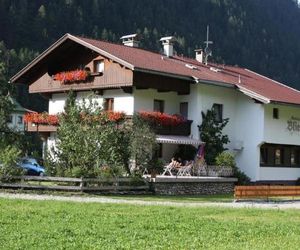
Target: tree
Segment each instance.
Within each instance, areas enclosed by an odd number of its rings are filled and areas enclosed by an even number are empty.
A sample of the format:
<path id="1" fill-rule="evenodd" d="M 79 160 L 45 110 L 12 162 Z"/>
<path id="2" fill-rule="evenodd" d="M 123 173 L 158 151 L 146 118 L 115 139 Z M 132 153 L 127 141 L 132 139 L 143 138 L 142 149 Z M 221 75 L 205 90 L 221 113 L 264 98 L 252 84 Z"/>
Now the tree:
<path id="1" fill-rule="evenodd" d="M 215 161 L 216 157 L 226 149 L 224 145 L 230 142 L 230 141 L 227 135 L 223 135 L 223 131 L 224 127 L 228 124 L 229 118 L 224 119 L 220 122 L 216 120 L 216 117 L 215 112 L 212 108 L 211 110 L 207 110 L 206 115 L 203 111 L 202 114 L 202 124 L 198 126 L 200 134 L 200 138 L 205 144 L 205 157 L 207 164 L 211 165 L 215 164 Z"/>
<path id="2" fill-rule="evenodd" d="M 89 177 L 93 177 L 101 175 L 101 169 L 109 169 L 113 175 L 118 175 L 128 169 L 129 150 L 128 146 L 129 142 L 129 132 L 124 120 L 117 120 L 111 119 L 107 113 L 102 111 L 98 104 L 90 99 L 84 100 L 82 104 L 76 103 L 74 93 L 70 92 L 66 103 L 65 112 L 59 116 L 59 125 L 57 133 L 57 146 L 51 149 L 50 154 L 54 161 L 56 174 L 61 175 L 74 176 L 78 177 L 82 176 Z"/>
<path id="3" fill-rule="evenodd" d="M 7 67 L 9 59 L 9 53 L 5 46 L 3 42 L 0 42 L 0 135 L 1 133 L 0 140 L 0 145 L 3 149 L 8 143 L 8 140 L 12 132 L 9 128 L 7 124 L 7 121 L 10 114 L 12 110 L 12 102 L 11 104 L 9 97 L 9 93 L 13 90 L 8 82 L 7 75 L 8 67 Z"/>
<path id="4" fill-rule="evenodd" d="M 153 165 L 152 163 L 156 164 L 157 160 L 156 158 L 155 151 L 157 148 L 156 136 L 154 132 L 151 128 L 149 124 L 140 118 L 136 113 L 133 118 L 133 124 L 132 131 L 130 137 L 130 149 L 131 157 L 135 162 L 136 169 L 141 171 L 142 173 L 144 169 L 153 170 Z"/>

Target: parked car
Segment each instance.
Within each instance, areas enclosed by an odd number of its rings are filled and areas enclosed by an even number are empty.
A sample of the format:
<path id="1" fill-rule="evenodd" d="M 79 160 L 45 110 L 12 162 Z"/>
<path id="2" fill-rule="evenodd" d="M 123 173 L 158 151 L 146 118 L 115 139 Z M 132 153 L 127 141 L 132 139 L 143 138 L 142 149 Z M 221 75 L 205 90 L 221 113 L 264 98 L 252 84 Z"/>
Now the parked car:
<path id="1" fill-rule="evenodd" d="M 26 171 L 26 174 L 31 175 L 36 175 L 43 176 L 45 173 L 45 168 L 39 164 L 37 160 L 33 158 L 25 157 L 26 158 L 21 158 L 18 164 L 20 167 Z"/>

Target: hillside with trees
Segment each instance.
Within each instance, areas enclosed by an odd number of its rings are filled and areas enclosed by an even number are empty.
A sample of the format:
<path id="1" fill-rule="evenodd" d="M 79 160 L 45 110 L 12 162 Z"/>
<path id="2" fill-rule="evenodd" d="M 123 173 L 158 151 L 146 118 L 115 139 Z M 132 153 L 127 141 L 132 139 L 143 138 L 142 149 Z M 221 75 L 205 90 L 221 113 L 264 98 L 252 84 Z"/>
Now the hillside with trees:
<path id="1" fill-rule="evenodd" d="M 67 32 L 73 34 L 111 41 L 120 42 L 119 38 L 123 35 L 137 32 L 142 35 L 141 47 L 160 52 L 161 46 L 159 40 L 162 36 L 173 35 L 177 37 L 176 53 L 193 57 L 195 48 L 204 47 L 203 42 L 206 38 L 206 26 L 210 25 L 210 39 L 215 42 L 212 46 L 213 54 L 212 60 L 216 62 L 242 66 L 253 70 L 294 87 L 300 89 L 300 64 L 298 58 L 300 58 L 300 11 L 296 0 L 200 0 L 153 0 L 149 1 L 133 0 L 57 0 L 53 1 L 41 0 L 32 1 L 26 0 L 0 0 L 0 63 L 2 67 L 0 79 L 7 81 L 13 74 L 60 37 Z M 26 94 L 26 88 L 20 86 L 17 92 L 18 100 L 26 107 L 38 110 L 46 108 L 42 103 L 42 99 L 29 100 Z"/>

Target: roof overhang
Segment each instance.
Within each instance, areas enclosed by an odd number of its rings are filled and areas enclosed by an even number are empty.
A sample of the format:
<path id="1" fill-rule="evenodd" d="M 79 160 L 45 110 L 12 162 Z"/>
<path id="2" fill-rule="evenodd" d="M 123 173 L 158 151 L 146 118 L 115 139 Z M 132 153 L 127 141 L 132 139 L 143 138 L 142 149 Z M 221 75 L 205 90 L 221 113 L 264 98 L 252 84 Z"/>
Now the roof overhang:
<path id="1" fill-rule="evenodd" d="M 255 92 L 248 89 L 237 84 L 236 86 L 238 90 L 247 96 L 249 96 L 249 97 L 258 101 L 265 104 L 269 104 L 271 101 L 270 99 Z"/>
<path id="2" fill-rule="evenodd" d="M 203 143 L 202 141 L 188 137 L 189 136 L 185 136 L 167 135 L 158 135 L 156 136 L 156 140 L 158 143 L 169 144 L 175 144 L 192 145 L 197 146 Z"/>
<path id="3" fill-rule="evenodd" d="M 10 82 L 15 83 L 25 74 L 35 67 L 35 66 L 48 56 L 52 52 L 61 45 L 67 40 L 70 40 L 74 42 L 92 50 L 112 60 L 117 62 L 126 67 L 132 70 L 135 69 L 133 65 L 115 56 L 81 39 L 68 33 L 67 33 L 53 44 L 47 49 L 43 52 L 30 63 L 27 65 L 10 79 Z"/>

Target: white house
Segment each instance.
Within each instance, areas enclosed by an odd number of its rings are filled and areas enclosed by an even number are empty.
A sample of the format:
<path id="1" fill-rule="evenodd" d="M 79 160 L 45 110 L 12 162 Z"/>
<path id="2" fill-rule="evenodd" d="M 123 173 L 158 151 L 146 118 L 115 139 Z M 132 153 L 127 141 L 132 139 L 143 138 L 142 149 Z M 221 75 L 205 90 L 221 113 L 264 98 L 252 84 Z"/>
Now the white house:
<path id="1" fill-rule="evenodd" d="M 99 102 L 105 101 L 106 108 L 116 111 L 124 111 L 128 116 L 139 110 L 159 111 L 171 114 L 180 113 L 192 121 L 191 127 L 178 133 L 158 136 L 160 142 L 197 144 L 199 137 L 198 127 L 201 123 L 201 111 L 205 111 L 214 107 L 220 119 L 229 118 L 229 122 L 223 132 L 228 135 L 231 142 L 227 146 L 235 155 L 238 166 L 244 172 L 254 181 L 296 181 L 300 176 L 300 92 L 247 69 L 229 66 L 203 63 L 205 56 L 201 50 L 197 50 L 195 59 L 173 55 L 173 45 L 174 41 L 172 37 L 162 38 L 164 54 L 155 53 L 137 47 L 138 43 L 136 35 L 127 36 L 123 37 L 123 45 L 90 39 L 66 34 L 13 77 L 10 81 L 29 85 L 29 93 L 39 93 L 49 98 L 49 114 L 56 114 L 63 111 L 68 89 L 72 89 L 77 92 L 77 100 L 94 93 Z M 60 72 L 76 70 L 82 68 L 91 72 L 91 79 L 72 83 L 64 84 L 53 76 Z M 28 126 L 29 131 L 38 131 L 46 137 L 48 145 L 55 143 L 56 127 L 44 124 L 39 126 Z M 164 158 L 169 158 L 176 145 L 168 144 L 163 144 L 162 151 Z"/>
<path id="2" fill-rule="evenodd" d="M 31 112 L 31 111 L 22 107 L 14 98 L 10 98 L 11 103 L 13 107 L 13 111 L 10 114 L 7 123 L 9 128 L 15 130 L 15 131 L 24 132 L 25 130 L 25 125 L 23 117 L 25 113 Z"/>

